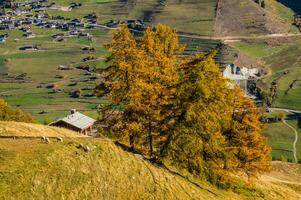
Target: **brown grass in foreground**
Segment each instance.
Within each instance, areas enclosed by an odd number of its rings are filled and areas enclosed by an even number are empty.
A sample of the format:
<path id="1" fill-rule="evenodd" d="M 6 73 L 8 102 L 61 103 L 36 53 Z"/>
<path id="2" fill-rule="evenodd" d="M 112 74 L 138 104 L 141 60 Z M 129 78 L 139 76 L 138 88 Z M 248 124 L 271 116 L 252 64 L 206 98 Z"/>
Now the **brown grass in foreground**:
<path id="1" fill-rule="evenodd" d="M 38 139 L 0 139 L 0 199 L 123 199 L 200 199 L 213 200 L 217 199 L 228 200 L 268 199 L 275 200 L 286 198 L 294 200 L 301 199 L 301 165 L 281 162 L 272 162 L 272 171 L 262 176 L 252 189 L 236 187 L 235 191 L 227 190 L 221 190 L 202 181 L 193 179 L 189 181 L 185 178 L 158 166 L 152 164 L 141 156 L 124 151 L 109 140 L 105 139 L 79 138 L 70 138 L 60 142 L 56 141 L 46 144 Z M 11 122 L 0 122 L 0 136 L 10 136 L 14 135 L 36 137 L 46 136 L 75 137 L 79 135 L 69 130 L 41 125 Z M 88 153 L 83 148 L 78 148 L 80 144 L 88 145 L 91 149 Z"/>
<path id="2" fill-rule="evenodd" d="M 35 124 L 26 123 L 18 122 L 6 122 L 0 121 L 0 136 L 6 136 L 27 137 L 43 137 L 41 136 L 50 137 L 67 137 L 71 138 L 80 137 L 85 137 L 75 132 L 67 129 L 54 127 Z"/>
<path id="3" fill-rule="evenodd" d="M 283 198 L 296 200 L 301 198 L 300 185 L 295 183 L 300 175 L 301 165 L 278 162 L 273 162 L 273 168 L 272 173 L 266 175 L 261 178 L 253 189 L 236 188 L 236 192 L 229 190 L 220 190 L 215 187 L 209 185 L 205 182 L 194 180 L 191 182 L 184 178 L 152 164 L 146 160 L 141 156 L 124 151 L 109 140 L 103 139 L 79 138 L 67 139 L 62 142 L 53 142 L 46 144 L 37 139 L 0 139 L 0 174 L 2 174 L 0 181 L 0 199 L 120 199 L 124 200 L 129 199 L 133 200 L 138 199 L 180 199 L 187 200 L 192 199 L 209 200 L 222 199 L 220 200 L 263 199 L 279 200 Z M 87 152 L 77 146 L 81 143 L 91 146 L 91 150 Z"/>

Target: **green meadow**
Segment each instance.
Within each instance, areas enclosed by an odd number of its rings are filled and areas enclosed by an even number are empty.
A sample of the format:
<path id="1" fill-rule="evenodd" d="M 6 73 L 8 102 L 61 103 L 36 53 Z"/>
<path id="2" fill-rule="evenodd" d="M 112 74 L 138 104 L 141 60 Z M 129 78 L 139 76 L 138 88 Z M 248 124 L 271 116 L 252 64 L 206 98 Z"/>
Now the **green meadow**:
<path id="1" fill-rule="evenodd" d="M 282 159 L 288 159 L 292 161 L 293 159 L 293 144 L 295 140 L 295 135 L 294 131 L 285 124 L 283 122 L 279 121 L 279 122 L 272 123 L 268 123 L 265 128 L 263 132 L 263 133 L 267 138 L 267 140 L 269 144 L 272 148 L 272 158 L 277 160 Z M 292 113 L 288 113 L 283 111 L 273 111 L 269 113 L 265 113 L 264 116 L 273 118 L 279 116 L 279 115 L 283 115 L 288 124 L 294 127 L 298 132 L 298 140 L 296 146 L 297 156 L 298 160 L 301 160 L 301 120 L 300 115 Z"/>
<path id="2" fill-rule="evenodd" d="M 41 123 L 47 123 L 52 121 L 67 114 L 71 108 L 75 108 L 93 117 L 97 118 L 96 105 L 107 101 L 91 97 L 93 89 L 99 80 L 88 79 L 91 77 L 86 75 L 84 71 L 76 68 L 79 64 L 86 64 L 93 68 L 102 68 L 106 66 L 104 59 L 107 51 L 103 48 L 103 44 L 109 41 L 111 32 L 104 30 L 88 30 L 94 36 L 92 41 L 82 37 L 65 38 L 65 42 L 56 42 L 51 38 L 51 34 L 62 32 L 56 29 L 43 29 L 32 26 L 32 32 L 37 36 L 33 38 L 26 38 L 22 37 L 22 32 L 18 30 L 2 31 L 0 33 L 8 33 L 9 35 L 7 42 L 0 44 L 0 69 L 2 81 L 0 85 L 0 96 L 12 105 L 33 113 Z M 38 46 L 39 51 L 20 51 L 19 48 L 28 44 L 34 44 Z M 26 72 L 25 81 L 21 82 L 16 81 L 12 78 L 13 81 L 4 81 L 10 77 L 15 77 Z M 80 98 L 70 98 L 70 91 L 80 89 L 82 93 Z M 91 46 L 96 49 L 96 53 L 85 53 L 80 48 L 84 46 Z M 93 56 L 98 60 L 83 63 L 82 59 L 88 56 Z M 53 93 L 51 88 L 46 88 L 52 84 L 56 84 L 61 91 Z M 58 70 L 59 65 L 71 66 L 74 70 Z"/>
<path id="3" fill-rule="evenodd" d="M 30 30 L 34 33 L 35 37 L 31 38 L 22 37 L 22 32 L 18 30 L 0 30 L 0 34 L 6 34 L 10 35 L 5 43 L 0 43 L 0 98 L 4 98 L 11 105 L 33 113 L 40 123 L 47 123 L 64 116 L 70 111 L 68 110 L 75 108 L 92 117 L 97 118 L 97 112 L 96 108 L 98 104 L 108 102 L 104 99 L 100 99 L 92 96 L 94 86 L 99 83 L 99 79 L 94 80 L 90 80 L 85 71 L 75 68 L 81 64 L 88 65 L 92 68 L 106 68 L 105 58 L 107 53 L 103 46 L 111 40 L 113 30 L 97 29 L 82 30 L 89 33 L 94 36 L 92 40 L 85 37 L 65 37 L 63 42 L 57 42 L 50 36 L 53 34 L 62 33 L 63 31 L 56 29 L 52 29 L 40 28 L 32 25 Z M 129 2 L 123 1 L 101 0 L 83 0 L 81 9 L 74 9 L 70 11 L 54 10 L 46 10 L 50 16 L 64 16 L 72 19 L 77 18 L 81 19 L 89 13 L 96 12 L 98 19 L 98 23 L 105 23 L 112 19 L 117 20 L 122 20 L 131 18 L 146 19 L 150 20 L 149 25 L 159 22 L 166 23 L 180 31 L 195 33 L 203 35 L 211 35 L 213 32 L 215 0 L 206 0 L 187 2 L 179 2 L 174 0 L 168 1 L 163 5 L 154 0 Z M 198 39 L 180 38 L 180 42 L 186 45 L 185 54 L 206 52 L 217 47 L 220 41 Z M 19 48 L 25 45 L 37 45 L 40 50 L 34 51 L 20 51 Z M 81 98 L 70 98 L 70 91 L 81 89 Z M 74 1 L 68 0 L 58 0 L 50 2 L 54 2 L 58 5 L 67 6 Z M 89 53 L 81 51 L 81 48 L 85 46 L 90 46 L 95 48 L 97 52 Z M 53 84 L 57 85 L 60 91 L 54 94 L 49 86 Z M 84 64 L 82 60 L 90 55 L 97 58 Z M 58 70 L 59 65 L 70 66 L 74 70 Z M 26 73 L 25 81 L 16 81 L 15 77 Z M 184 5 L 188 12 L 182 13 Z"/>
<path id="4" fill-rule="evenodd" d="M 99 17 L 98 19 L 100 23 L 105 23 L 111 20 L 138 19 L 143 19 L 150 25 L 155 25 L 158 23 L 168 24 L 179 31 L 193 33 L 203 35 L 212 35 L 214 31 L 215 14 L 216 0 L 192 0 L 188 1 L 168 0 L 164 1 L 150 0 L 139 1 L 139 0 L 126 1 L 118 0 L 82 0 L 82 7 L 68 12 L 59 10 L 51 10 L 47 12 L 51 15 L 59 15 L 72 18 L 81 18 L 88 13 L 95 12 Z M 53 0 L 50 2 L 54 2 L 60 5 L 67 6 L 74 1 L 68 0 Z"/>

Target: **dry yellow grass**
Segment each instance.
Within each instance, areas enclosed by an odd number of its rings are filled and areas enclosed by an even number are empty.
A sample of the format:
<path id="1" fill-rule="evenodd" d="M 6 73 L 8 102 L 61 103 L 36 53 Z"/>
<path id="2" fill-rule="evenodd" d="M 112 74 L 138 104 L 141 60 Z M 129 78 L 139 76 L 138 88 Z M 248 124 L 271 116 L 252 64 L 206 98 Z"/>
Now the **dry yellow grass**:
<path id="1" fill-rule="evenodd" d="M 301 164 L 286 163 L 288 162 L 273 161 L 272 164 L 272 170 L 270 173 L 262 175 L 257 183 L 257 187 L 261 189 L 266 191 L 267 196 L 266 199 L 279 199 L 284 198 L 290 200 L 301 199 Z"/>
<path id="2" fill-rule="evenodd" d="M 229 190 L 220 190 L 204 182 L 193 180 L 200 186 L 197 186 L 191 182 L 160 167 L 153 165 L 142 157 L 122 150 L 109 140 L 101 139 L 82 138 L 78 139 L 74 138 L 72 139 L 67 139 L 62 142 L 53 141 L 49 144 L 45 144 L 41 140 L 35 139 L 0 139 L 0 199 L 120 199 L 124 200 L 147 199 L 169 199 L 186 200 L 190 199 L 207 200 L 216 200 L 266 199 L 275 200 L 285 198 L 289 200 L 297 200 L 301 199 L 301 193 L 299 179 L 301 172 L 301 165 L 277 162 L 273 162 L 273 169 L 271 173 L 263 176 L 256 184 L 256 190 L 243 188 L 238 188 L 236 192 Z M 87 152 L 78 147 L 80 143 L 91 147 L 91 151 Z"/>
<path id="3" fill-rule="evenodd" d="M 277 199 L 297 200 L 301 199 L 301 165 L 279 162 L 272 162 L 273 169 L 271 173 L 263 175 L 257 182 L 254 188 L 238 187 L 235 191 L 227 190 L 221 190 L 202 181 L 195 180 L 190 181 L 165 169 L 150 163 L 140 155 L 136 155 L 123 150 L 107 139 L 79 138 L 67 138 L 62 142 L 54 140 L 47 144 L 39 139 L 0 139 L 0 199 L 117 199 L 128 200 L 143 199 L 184 199 L 213 200 L 218 199 L 223 200 L 260 199 L 279 200 Z M 45 136 L 77 137 L 76 133 L 68 130 L 40 125 L 11 122 L 0 122 L 0 135 L 33 136 Z M 80 145 L 90 146 L 90 151 L 85 151 Z"/>
<path id="4" fill-rule="evenodd" d="M 50 137 L 68 137 L 72 138 L 77 137 L 84 137 L 84 136 L 77 133 L 78 132 L 71 131 L 67 129 L 48 126 L 36 124 L 32 124 L 19 122 L 8 122 L 0 121 L 0 136 L 6 136 L 27 137 L 43 137 L 41 136 Z"/>

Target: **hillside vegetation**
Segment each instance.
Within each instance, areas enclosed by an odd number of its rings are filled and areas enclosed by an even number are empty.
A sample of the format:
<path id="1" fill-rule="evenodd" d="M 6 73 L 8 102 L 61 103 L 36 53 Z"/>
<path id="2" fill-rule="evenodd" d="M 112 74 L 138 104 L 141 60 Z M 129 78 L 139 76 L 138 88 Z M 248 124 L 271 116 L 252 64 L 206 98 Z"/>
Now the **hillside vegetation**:
<path id="1" fill-rule="evenodd" d="M 35 121 L 34 117 L 29 113 L 23 111 L 19 109 L 15 109 L 13 108 L 7 103 L 2 99 L 0 99 L 0 121 L 14 121 L 21 122 L 34 123 Z"/>
<path id="2" fill-rule="evenodd" d="M 270 106 L 287 107 L 300 110 L 300 67 L 301 60 L 299 56 L 301 40 L 292 37 L 277 39 L 255 39 L 257 35 L 296 33 L 296 28 L 292 25 L 294 14 L 291 10 L 274 0 L 266 0 L 264 8 L 249 0 L 83 0 L 80 8 L 68 11 L 63 9 L 45 11 L 50 17 L 61 16 L 83 21 L 85 15 L 96 12 L 99 27 L 82 29 L 88 36 L 72 36 L 67 32 L 57 29 L 39 28 L 33 25 L 29 25 L 34 37 L 25 37 L 20 30 L 0 30 L 0 34 L 8 34 L 7 41 L 0 44 L 0 97 L 17 109 L 7 112 L 0 106 L 0 199 L 189 199 L 294 199 L 301 199 L 301 165 L 270 161 L 271 157 L 284 161 L 283 156 L 291 160 L 292 152 L 299 157 L 300 144 L 291 130 L 300 128 L 297 119 L 287 114 L 288 125 L 280 121 L 269 124 L 264 131 L 261 119 L 261 113 L 239 88 L 230 89 L 228 81 L 222 77 L 219 66 L 215 62 L 216 51 L 211 51 L 223 43 L 206 36 L 254 36 L 254 39 L 237 41 L 229 44 L 233 52 L 227 55 L 240 66 L 266 68 L 259 73 L 263 76 L 259 84 Z M 98 131 L 112 139 L 82 137 L 76 133 L 65 129 L 11 121 L 35 122 L 34 117 L 40 122 L 46 124 L 67 114 L 69 110 L 74 108 L 94 118 L 98 117 L 104 127 Z M 142 38 L 135 37 L 125 26 L 115 33 L 104 25 L 108 20 L 143 19 L 147 26 L 157 25 L 156 29 L 148 28 Z M 67 7 L 74 0 L 48 0 Z M 37 46 L 36 50 L 23 51 L 21 47 L 30 44 Z M 226 60 L 226 52 L 218 54 L 217 60 Z M 53 38 L 53 34 L 59 34 L 64 33 L 60 41 Z M 205 53 L 199 55 L 184 57 L 195 53 Z M 45 135 L 50 141 L 41 140 Z M 169 24 L 170 28 L 159 23 Z M 273 148 L 272 155 L 268 144 Z M 258 177 L 258 182 L 252 182 Z"/>
<path id="3" fill-rule="evenodd" d="M 50 35 L 65 32 L 57 29 L 46 29 L 31 25 L 30 31 L 37 37 L 31 38 L 24 37 L 21 30 L 0 30 L 0 34 L 9 34 L 5 43 L 0 43 L 0 96 L 6 100 L 10 105 L 18 107 L 33 114 L 39 122 L 50 122 L 66 115 L 73 107 L 92 117 L 97 117 L 96 107 L 98 103 L 108 103 L 104 98 L 100 102 L 92 96 L 92 89 L 98 81 L 91 80 L 84 70 L 76 69 L 79 65 L 87 65 L 92 69 L 106 68 L 104 58 L 107 53 L 103 47 L 104 44 L 111 40 L 112 32 L 104 29 L 83 30 L 94 36 L 92 41 L 85 37 L 65 37 L 63 42 L 57 42 Z M 139 0 L 83 0 L 81 8 L 70 11 L 56 10 L 45 10 L 49 16 L 62 16 L 74 19 L 80 19 L 94 11 L 98 15 L 98 24 L 103 24 L 111 20 L 122 20 L 135 18 L 144 19 L 147 25 L 155 25 L 160 22 L 167 24 L 181 32 L 210 36 L 215 35 L 238 35 L 258 33 L 259 34 L 266 33 L 266 30 L 262 31 L 262 26 L 253 26 L 253 21 L 260 23 L 263 21 L 261 14 L 266 13 L 250 0 L 236 1 L 238 0 L 221 1 L 221 9 L 216 18 L 216 0 Z M 266 11 L 274 15 L 266 18 L 277 21 L 266 23 L 284 32 L 289 31 L 294 12 L 273 0 L 267 0 Z M 219 45 L 219 41 L 180 37 L 181 42 L 187 44 L 185 54 L 190 54 L 196 52 L 207 52 Z M 36 44 L 40 50 L 23 52 L 18 48 L 29 44 Z M 50 0 L 58 5 L 67 6 L 74 1 L 70 0 Z M 81 98 L 70 98 L 70 92 L 81 89 Z M 85 52 L 80 49 L 87 46 L 95 48 L 96 52 Z M 58 69 L 59 65 L 70 66 L 74 70 L 63 71 Z M 50 88 L 53 84 L 57 85 L 58 92 L 53 92 Z M 83 59 L 91 56 L 96 58 L 84 63 Z M 18 80 L 20 75 L 23 80 Z"/>
<path id="4" fill-rule="evenodd" d="M 300 199 L 301 195 L 300 184 L 298 181 L 301 173 L 301 169 L 300 165 L 288 164 L 277 162 L 272 164 L 274 169 L 271 174 L 266 174 L 259 182 L 255 188 L 249 189 L 238 188 L 234 191 L 219 190 L 203 182 L 191 179 L 188 181 L 187 179 L 158 166 L 152 164 L 141 156 L 137 154 L 126 152 L 109 140 L 101 139 L 70 138 L 60 142 L 51 140 L 49 144 L 44 143 L 39 139 L 0 139 L 0 199 L 105 199 L 209 199 L 278 199 L 289 195 L 291 199 Z M 80 144 L 87 145 L 92 149 L 86 153 L 83 148 L 79 148 Z M 49 130 L 49 128 L 36 125 L 27 125 L 42 130 Z M 5 124 L 1 123 L 0 127 L 9 128 L 12 124 Z M 60 131 L 59 135 L 65 135 L 64 131 Z M 40 131 L 41 137 L 45 131 Z"/>
<path id="5" fill-rule="evenodd" d="M 99 17 L 101 23 L 105 23 L 111 20 L 140 19 L 142 19 L 149 24 L 154 25 L 158 23 L 165 23 L 177 29 L 178 31 L 194 33 L 204 35 L 212 35 L 214 29 L 216 0 L 160 0 L 162 1 L 154 0 L 125 0 L 127 1 L 119 0 L 85 0 L 80 2 L 84 5 L 79 9 L 71 12 L 55 11 L 51 11 L 48 13 L 55 15 L 59 14 L 63 16 L 82 17 L 93 10 Z M 74 1 L 59 0 L 55 0 L 56 3 L 63 5 L 67 5 Z"/>
<path id="6" fill-rule="evenodd" d="M 262 87 L 271 98 L 272 106 L 289 108 L 294 109 L 301 110 L 301 89 L 300 82 L 301 70 L 300 57 L 301 47 L 300 49 L 301 40 L 297 38 L 291 39 L 265 40 L 246 41 L 240 42 L 233 44 L 234 47 L 243 52 L 256 59 L 260 60 L 266 68 L 271 72 L 267 78 L 263 80 Z M 274 93 L 270 92 L 271 87 L 273 82 L 275 82 L 277 87 Z M 273 94 L 275 96 L 272 98 Z"/>
<path id="7" fill-rule="evenodd" d="M 296 31 L 296 29 L 292 27 L 294 13 L 292 11 L 281 4 L 273 0 L 266 0 L 266 5 L 264 9 L 253 0 L 220 0 L 218 5 L 216 21 L 215 28 L 215 36 L 241 36 L 258 35 L 262 35 L 278 33 L 287 33 L 291 31 Z"/>
<path id="8" fill-rule="evenodd" d="M 63 42 L 58 42 L 50 35 L 67 32 L 58 29 L 40 28 L 30 24 L 31 32 L 37 37 L 31 38 L 24 37 L 22 31 L 18 30 L 0 30 L 0 34 L 8 34 L 9 36 L 5 43 L 0 43 L 0 96 L 6 100 L 10 105 L 18 107 L 33 114 L 36 119 L 41 123 L 53 121 L 66 115 L 70 109 L 74 108 L 93 118 L 97 117 L 96 107 L 98 103 L 106 103 L 105 99 L 100 100 L 96 99 L 92 96 L 92 90 L 99 80 L 95 80 L 93 75 L 90 76 L 83 70 L 75 68 L 80 65 L 89 66 L 90 70 L 103 68 L 106 67 L 104 60 L 106 52 L 102 45 L 106 43 L 111 39 L 112 32 L 104 29 L 96 29 L 82 30 L 94 36 L 92 41 L 85 37 L 65 37 Z M 112 20 L 122 20 L 135 18 L 140 19 L 144 19 L 148 25 L 154 25 L 159 22 L 163 22 L 171 25 L 179 31 L 188 32 L 204 35 L 212 35 L 213 33 L 216 0 L 186 0 L 182 1 L 172 0 L 161 1 L 153 0 L 82 0 L 82 8 L 69 11 L 55 10 L 47 9 L 46 13 L 50 16 L 62 16 L 74 19 L 81 19 L 94 11 L 98 17 L 98 24 L 104 24 Z M 208 51 L 215 47 L 220 43 L 216 41 L 182 38 L 183 42 L 188 45 L 185 53 L 190 53 L 193 51 Z M 36 44 L 40 49 L 36 51 L 20 51 L 19 48 L 29 44 Z M 67 6 L 74 1 L 70 0 L 50 0 L 58 5 Z M 82 95 L 78 98 L 70 98 L 70 92 L 80 89 Z M 96 52 L 85 52 L 81 48 L 89 46 L 95 48 Z M 63 71 L 57 69 L 61 65 L 70 67 L 73 69 Z M 83 59 L 91 56 L 96 59 L 83 63 Z M 57 86 L 58 92 L 52 92 L 51 87 L 54 83 Z M 23 76 L 23 80 L 17 80 L 19 76 Z"/>
<path id="9" fill-rule="evenodd" d="M 37 124 L 24 123 L 20 122 L 14 122 L 10 121 L 6 122 L 0 121 L 0 137 L 2 136 L 6 136 L 27 137 L 43 137 L 41 136 L 50 137 L 68 137 L 72 138 L 79 137 L 84 137 L 83 135 L 79 135 L 78 133 L 71 131 L 67 129 L 55 127 L 39 125 Z"/>
<path id="10" fill-rule="evenodd" d="M 91 76 L 85 75 L 85 70 L 75 69 L 81 64 L 88 65 L 91 69 L 104 67 L 104 61 L 100 58 L 105 52 L 101 46 L 106 41 L 109 34 L 107 31 L 99 30 L 90 30 L 89 33 L 95 36 L 93 42 L 89 42 L 87 38 L 67 38 L 65 42 L 59 43 L 52 40 L 54 39 L 49 35 L 62 32 L 56 29 L 44 29 L 32 27 L 32 32 L 38 36 L 35 38 L 28 38 L 22 37 L 22 32 L 17 30 L 4 31 L 0 31 L 0 34 L 8 32 L 10 36 L 6 42 L 0 44 L 0 96 L 6 100 L 12 106 L 17 106 L 23 110 L 32 113 L 40 123 L 46 122 L 48 123 L 64 116 L 73 108 L 83 111 L 93 118 L 97 115 L 95 110 L 92 109 L 100 102 L 89 96 L 92 92 L 91 91 L 95 84 L 95 80 L 89 80 Z M 36 44 L 43 50 L 39 51 L 30 51 L 22 52 L 17 49 L 26 44 Z M 77 89 L 81 89 L 81 98 L 70 98 L 70 92 Z M 96 52 L 92 53 L 83 52 L 81 48 L 85 46 L 90 46 L 95 47 Z M 70 66 L 74 70 L 63 71 L 58 69 L 60 65 Z M 83 59 L 89 56 L 93 56 L 98 59 L 83 63 Z M 51 85 L 56 84 L 59 90 L 58 92 L 52 92 Z M 25 76 L 24 81 L 14 80 L 21 75 Z M 20 38 L 16 43 L 15 38 Z"/>
<path id="11" fill-rule="evenodd" d="M 59 15 L 71 17 L 81 17 L 93 10 L 100 18 L 101 23 L 105 23 L 111 20 L 120 20 L 136 18 L 143 19 L 148 25 L 155 25 L 159 23 L 167 24 L 181 32 L 211 36 L 215 34 L 219 36 L 230 35 L 239 35 L 262 34 L 283 32 L 287 32 L 295 30 L 291 25 L 293 21 L 293 11 L 274 0 L 266 0 L 266 6 L 264 10 L 252 0 L 220 0 L 216 10 L 218 0 L 164 0 L 129 0 L 125 1 L 119 0 L 114 1 L 110 0 L 100 0 L 96 1 L 90 0 L 84 0 L 82 8 L 71 12 L 66 12 L 57 10 L 48 12 L 53 15 Z M 52 2 L 55 2 L 61 5 L 67 5 L 74 1 L 58 0 Z"/>

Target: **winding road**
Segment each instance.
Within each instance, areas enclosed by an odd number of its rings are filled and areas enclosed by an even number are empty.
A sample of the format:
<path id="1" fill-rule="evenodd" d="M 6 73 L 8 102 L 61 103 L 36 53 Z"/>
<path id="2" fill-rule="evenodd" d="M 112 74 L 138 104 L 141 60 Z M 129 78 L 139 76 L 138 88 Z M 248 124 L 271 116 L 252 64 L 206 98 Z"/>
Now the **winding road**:
<path id="1" fill-rule="evenodd" d="M 295 139 L 293 145 L 293 156 L 296 163 L 298 162 L 297 153 L 296 144 L 297 146 L 298 139 L 299 137 L 298 132 L 294 127 L 289 124 L 288 124 L 286 120 L 283 120 L 283 123 L 292 130 L 293 130 L 293 131 L 295 135 Z M 300 110 L 296 110 L 284 108 L 269 107 L 271 108 L 266 108 L 270 111 L 276 111 L 274 110 L 280 111 L 284 111 L 290 113 L 288 112 L 294 113 L 301 114 L 301 111 Z"/>
<path id="2" fill-rule="evenodd" d="M 297 155 L 296 145 L 298 141 L 298 136 L 299 138 L 297 130 L 292 126 L 289 124 L 288 124 L 286 120 L 283 120 L 283 123 L 291 129 L 292 129 L 295 134 L 295 139 L 293 145 L 293 153 L 294 159 L 297 164 L 298 160 Z"/>
<path id="3" fill-rule="evenodd" d="M 238 41 L 246 39 L 262 39 L 279 38 L 297 37 L 300 37 L 301 35 L 301 33 L 293 34 L 271 34 L 263 35 L 245 36 L 231 36 L 217 37 L 203 36 L 193 35 L 183 33 L 179 33 L 178 36 L 190 38 L 199 39 L 209 39 L 214 40 L 231 41 Z"/>
<path id="4" fill-rule="evenodd" d="M 294 113 L 301 114 L 301 110 L 297 110 L 286 108 L 282 108 L 272 107 L 268 107 L 270 108 L 266 108 L 270 111 L 281 111 L 290 112 Z"/>
<path id="5" fill-rule="evenodd" d="M 280 38 L 297 37 L 301 37 L 301 33 L 290 34 L 288 33 L 271 34 L 261 35 L 243 36 L 229 36 L 219 37 L 209 36 L 205 36 L 194 34 L 178 32 L 178 36 L 187 38 L 198 39 L 218 40 L 226 41 L 228 41 L 226 42 L 245 40 L 243 39 L 261 39 Z M 106 29 L 108 30 L 112 30 L 119 29 L 114 27 L 109 27 L 105 25 L 99 24 L 95 27 Z M 142 33 L 144 31 L 140 31 L 133 29 L 129 29 L 134 32 Z"/>

